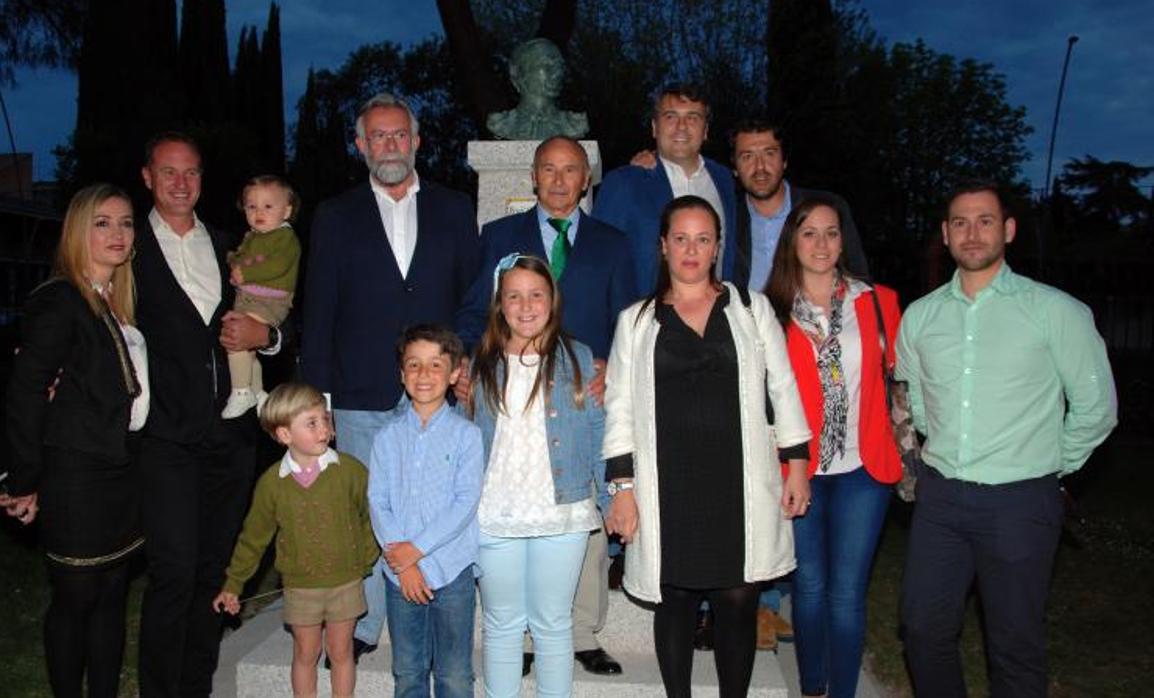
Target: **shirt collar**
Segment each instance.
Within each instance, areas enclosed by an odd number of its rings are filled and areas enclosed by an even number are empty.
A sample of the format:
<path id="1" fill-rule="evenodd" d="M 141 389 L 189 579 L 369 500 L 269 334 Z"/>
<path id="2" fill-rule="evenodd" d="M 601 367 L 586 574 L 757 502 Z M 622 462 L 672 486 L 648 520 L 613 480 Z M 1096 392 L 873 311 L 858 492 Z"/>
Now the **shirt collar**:
<path id="1" fill-rule="evenodd" d="M 425 429 L 432 429 L 442 418 L 445 412 L 450 409 L 447 399 L 442 404 L 433 414 L 428 421 L 427 425 L 423 426 L 420 416 L 410 401 L 405 408 L 405 420 L 407 426 L 417 431 Z"/>
<path id="2" fill-rule="evenodd" d="M 1004 259 L 1001 266 L 990 284 L 977 293 L 974 300 L 981 296 L 991 289 L 1003 295 L 1010 295 L 1018 291 L 1021 287 L 1019 277 L 1011 269 L 1009 265 Z M 960 270 L 955 270 L 950 282 L 950 292 L 952 296 L 966 302 L 971 302 L 963 291 L 960 278 Z"/>
<path id="3" fill-rule="evenodd" d="M 692 174 L 685 175 L 684 170 L 681 166 L 663 157 L 658 156 L 660 161 L 664 167 L 667 175 L 671 180 L 676 176 L 682 177 L 688 180 L 692 180 L 706 173 L 704 157 L 699 154 L 698 157 L 697 165 Z"/>
<path id="4" fill-rule="evenodd" d="M 400 200 L 396 200 L 391 197 L 383 186 L 371 175 L 369 178 L 370 185 L 374 194 L 379 201 L 386 201 L 391 204 L 402 204 L 412 200 L 420 190 L 420 183 L 418 173 L 414 170 L 412 171 L 413 179 L 405 194 Z"/>
<path id="5" fill-rule="evenodd" d="M 538 225 L 543 226 L 549 225 L 548 220 L 553 217 L 538 203 L 536 206 Z M 570 221 L 570 230 L 572 231 L 578 223 L 581 207 L 578 204 L 569 215 L 563 218 Z"/>
<path id="6" fill-rule="evenodd" d="M 148 215 L 148 219 L 152 228 L 155 233 L 161 233 L 183 239 L 187 234 L 183 236 L 177 233 L 161 215 L 154 206 Z M 207 234 L 207 230 L 194 211 L 193 214 L 193 226 L 188 232 L 192 234 L 203 233 Z"/>
<path id="7" fill-rule="evenodd" d="M 771 221 L 784 220 L 792 210 L 792 201 L 790 187 L 787 181 L 783 180 L 782 185 L 784 192 L 784 197 L 782 205 L 776 213 L 770 216 L 765 216 L 756 209 L 749 194 L 746 194 L 746 203 L 751 216 L 755 220 L 759 219 L 767 221 Z"/>
<path id="8" fill-rule="evenodd" d="M 301 473 L 303 469 L 292 457 L 290 451 L 286 450 L 279 467 L 279 477 L 283 478 L 287 477 L 293 473 Z M 323 472 L 330 465 L 339 461 L 339 456 L 335 450 L 329 448 L 318 459 L 319 472 Z"/>

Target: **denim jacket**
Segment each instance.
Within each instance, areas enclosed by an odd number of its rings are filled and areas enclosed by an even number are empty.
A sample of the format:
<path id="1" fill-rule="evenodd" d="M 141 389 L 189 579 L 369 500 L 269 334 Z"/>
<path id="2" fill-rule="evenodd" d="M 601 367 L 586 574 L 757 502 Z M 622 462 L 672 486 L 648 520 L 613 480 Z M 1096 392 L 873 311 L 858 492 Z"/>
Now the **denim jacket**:
<path id="1" fill-rule="evenodd" d="M 554 379 L 548 383 L 549 400 L 546 406 L 546 430 L 556 503 L 565 504 L 581 501 L 596 493 L 602 511 L 606 511 L 607 497 L 604 486 L 605 463 L 600 454 L 604 430 L 604 410 L 586 391 L 583 408 L 576 405 L 573 394 L 573 372 L 568 354 L 558 345 Z M 474 422 L 481 428 L 485 467 L 489 465 L 496 428 L 497 418 L 484 397 L 479 381 L 473 385 Z M 593 358 L 590 348 L 570 339 L 581 373 L 582 381 L 586 383 L 594 376 Z M 504 381 L 504 368 L 499 364 L 496 377 L 499 383 Z"/>

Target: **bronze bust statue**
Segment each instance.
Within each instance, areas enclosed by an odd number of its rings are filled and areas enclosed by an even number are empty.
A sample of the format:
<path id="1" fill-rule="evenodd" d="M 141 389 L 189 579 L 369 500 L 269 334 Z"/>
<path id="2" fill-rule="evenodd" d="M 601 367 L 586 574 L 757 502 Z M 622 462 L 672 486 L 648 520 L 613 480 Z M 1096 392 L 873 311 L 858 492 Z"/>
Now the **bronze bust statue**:
<path id="1" fill-rule="evenodd" d="M 510 140 L 540 140 L 557 134 L 581 139 L 588 131 L 588 121 L 585 113 L 563 111 L 556 106 L 555 102 L 561 91 L 565 67 L 563 58 L 557 47 L 547 39 L 537 38 L 521 44 L 514 50 L 510 59 L 509 77 L 521 97 L 517 107 L 511 110 L 488 114 L 487 125 L 490 131 L 499 138 Z"/>

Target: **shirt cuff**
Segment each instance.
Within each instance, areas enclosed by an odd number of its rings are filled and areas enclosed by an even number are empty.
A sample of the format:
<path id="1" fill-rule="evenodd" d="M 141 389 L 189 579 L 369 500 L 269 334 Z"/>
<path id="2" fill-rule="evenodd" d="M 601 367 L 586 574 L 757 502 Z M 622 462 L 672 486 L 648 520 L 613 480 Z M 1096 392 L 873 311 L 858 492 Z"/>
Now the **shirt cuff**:
<path id="1" fill-rule="evenodd" d="M 272 345 L 257 350 L 258 353 L 263 355 L 270 356 L 278 354 L 281 348 L 283 337 L 279 327 L 274 327 L 272 328 L 276 335 L 276 340 Z"/>
<path id="2" fill-rule="evenodd" d="M 616 479 L 631 478 L 634 476 L 634 468 L 633 453 L 612 457 L 606 461 L 606 480 L 611 481 Z"/>
<path id="3" fill-rule="evenodd" d="M 778 448 L 779 461 L 783 463 L 793 459 L 808 460 L 810 456 L 809 445 L 809 440 L 804 442 L 784 448 Z"/>

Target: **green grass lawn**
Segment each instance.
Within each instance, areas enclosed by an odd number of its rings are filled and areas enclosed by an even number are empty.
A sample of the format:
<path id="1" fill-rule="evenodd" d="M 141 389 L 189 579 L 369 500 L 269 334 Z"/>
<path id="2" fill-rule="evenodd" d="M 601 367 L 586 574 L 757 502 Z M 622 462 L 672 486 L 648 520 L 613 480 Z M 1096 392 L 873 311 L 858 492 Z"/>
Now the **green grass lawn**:
<path id="1" fill-rule="evenodd" d="M 1149 632 L 1154 623 L 1154 509 L 1149 502 L 1154 493 L 1154 473 L 1150 456 L 1154 444 L 1148 439 L 1115 437 L 1108 441 L 1068 486 L 1077 493 L 1081 522 L 1071 521 L 1058 551 L 1048 613 L 1048 643 L 1050 672 L 1050 695 L 1056 698 L 1073 697 L 1140 696 L 1154 694 L 1154 663 Z M 908 528 L 909 509 L 904 505 L 892 508 L 882 539 L 871 584 L 867 644 L 868 664 L 883 685 L 895 696 L 913 695 L 898 639 L 898 601 Z M 989 694 L 977 600 L 972 597 L 960 643 L 970 695 L 978 696 Z"/>

